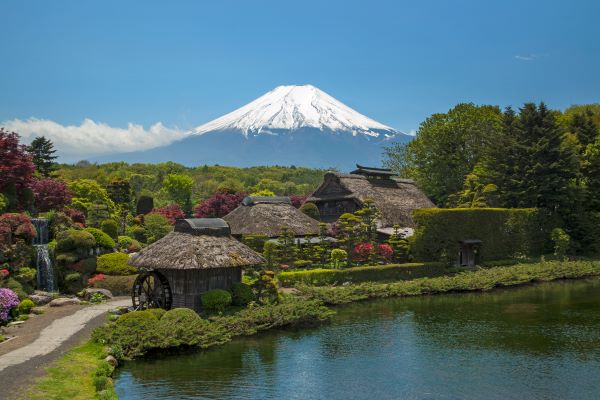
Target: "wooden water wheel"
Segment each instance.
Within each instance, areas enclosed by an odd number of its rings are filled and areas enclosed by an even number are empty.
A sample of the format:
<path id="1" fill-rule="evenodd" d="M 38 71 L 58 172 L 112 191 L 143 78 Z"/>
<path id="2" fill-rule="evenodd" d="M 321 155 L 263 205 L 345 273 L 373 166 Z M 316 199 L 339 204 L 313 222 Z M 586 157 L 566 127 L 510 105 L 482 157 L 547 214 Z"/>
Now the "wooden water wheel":
<path id="1" fill-rule="evenodd" d="M 167 279 L 161 274 L 155 271 L 140 273 L 134 283 L 132 290 L 132 299 L 134 310 L 141 310 L 153 308 L 162 308 L 166 310 L 170 309 L 172 305 L 172 293 Z"/>

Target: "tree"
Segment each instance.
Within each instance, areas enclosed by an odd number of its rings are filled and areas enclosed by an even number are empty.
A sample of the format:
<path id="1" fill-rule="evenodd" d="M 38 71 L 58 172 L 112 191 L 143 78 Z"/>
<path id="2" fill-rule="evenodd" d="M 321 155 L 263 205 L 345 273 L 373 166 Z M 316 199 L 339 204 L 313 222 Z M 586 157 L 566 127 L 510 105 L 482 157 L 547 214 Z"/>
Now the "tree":
<path id="1" fill-rule="evenodd" d="M 14 132 L 9 132 L 0 127 L 0 192 L 4 194 L 8 199 L 8 209 L 16 209 L 23 208 L 26 204 L 26 192 L 31 181 L 35 168 L 31 156 L 27 151 L 25 146 L 19 143 L 19 135 Z"/>
<path id="2" fill-rule="evenodd" d="M 185 214 L 181 208 L 178 204 L 171 204 L 165 207 L 157 208 L 153 209 L 151 214 L 159 214 L 168 219 L 171 224 L 174 225 L 177 219 L 185 218 Z"/>
<path id="3" fill-rule="evenodd" d="M 588 109 L 581 113 L 574 114 L 571 120 L 569 128 L 571 133 L 575 134 L 584 151 L 589 144 L 593 143 L 600 134 L 600 130 L 594 121 L 594 115 L 591 110 Z"/>
<path id="4" fill-rule="evenodd" d="M 32 180 L 30 187 L 34 195 L 34 202 L 36 210 L 40 212 L 46 212 L 52 210 L 59 210 L 63 208 L 71 202 L 72 196 L 65 183 L 61 181 L 49 178 L 38 180 Z"/>
<path id="5" fill-rule="evenodd" d="M 160 239 L 168 234 L 172 229 L 172 227 L 168 219 L 163 216 L 159 214 L 155 214 L 151 213 L 144 217 L 144 226 L 146 231 L 147 239 L 147 243 L 152 243 Z"/>
<path id="6" fill-rule="evenodd" d="M 239 193 L 233 194 L 218 192 L 202 202 L 194 208 L 194 215 L 198 218 L 220 218 L 226 215 L 240 205 L 241 201 L 246 197 L 246 193 Z"/>
<path id="7" fill-rule="evenodd" d="M 115 206 L 108 193 L 99 183 L 94 180 L 88 179 L 78 179 L 67 184 L 69 189 L 73 194 L 72 202 L 74 207 L 79 209 L 87 214 L 92 204 L 100 205 L 110 214 L 114 212 Z M 98 223 L 105 219 L 103 216 Z"/>
<path id="8" fill-rule="evenodd" d="M 107 191 L 112 201 L 117 204 L 125 206 L 127 208 L 131 205 L 131 187 L 128 181 L 124 179 L 118 178 L 114 178 L 107 186 Z"/>
<path id="9" fill-rule="evenodd" d="M 32 155 L 33 161 L 36 167 L 37 171 L 45 177 L 48 177 L 57 168 L 54 160 L 58 157 L 54 155 L 56 151 L 52 142 L 43 136 L 35 138 L 27 148 L 28 152 Z"/>
<path id="10" fill-rule="evenodd" d="M 163 180 L 163 187 L 169 195 L 170 199 L 175 202 L 187 212 L 192 211 L 185 209 L 191 205 L 191 199 L 193 183 L 193 179 L 187 175 L 175 174 L 170 174 Z"/>
<path id="11" fill-rule="evenodd" d="M 386 149 L 384 164 L 396 171 L 402 176 L 414 179 L 420 188 L 438 205 L 445 205 L 450 195 L 460 191 L 463 187 L 465 176 L 472 171 L 475 166 L 480 160 L 487 144 L 494 140 L 501 128 L 502 115 L 497 106 L 476 106 L 472 104 L 459 104 L 446 113 L 440 114 L 434 114 L 426 119 L 420 126 L 415 139 L 407 144 L 397 144 Z"/>
<path id="12" fill-rule="evenodd" d="M 497 186 L 491 183 L 485 184 L 481 182 L 481 178 L 475 173 L 471 173 L 466 176 L 464 186 L 462 191 L 449 196 L 448 203 L 451 207 L 466 208 L 482 208 L 496 206 L 496 201 L 495 197 L 497 190 Z"/>

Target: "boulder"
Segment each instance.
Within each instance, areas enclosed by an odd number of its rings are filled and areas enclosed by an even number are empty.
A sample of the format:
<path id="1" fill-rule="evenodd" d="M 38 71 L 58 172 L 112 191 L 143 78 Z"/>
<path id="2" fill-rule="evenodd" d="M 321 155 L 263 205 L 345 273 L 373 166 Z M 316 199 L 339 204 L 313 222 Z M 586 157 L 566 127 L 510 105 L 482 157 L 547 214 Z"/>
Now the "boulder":
<path id="1" fill-rule="evenodd" d="M 118 366 L 118 362 L 116 358 L 114 356 L 110 355 L 108 355 L 105 359 L 105 361 L 113 367 L 115 368 Z"/>
<path id="2" fill-rule="evenodd" d="M 74 298 L 70 298 L 63 297 L 52 300 L 49 304 L 50 307 L 58 307 L 66 305 L 77 305 L 81 303 L 80 299 Z"/>
<path id="3" fill-rule="evenodd" d="M 110 290 L 99 288 L 88 288 L 83 291 L 83 296 L 88 302 L 95 293 L 99 293 L 103 295 L 104 299 L 110 299 L 114 298 Z"/>
<path id="4" fill-rule="evenodd" d="M 35 291 L 34 294 L 28 296 L 29 299 L 33 301 L 36 305 L 44 305 L 52 301 L 53 297 L 54 296 L 50 293 L 41 291 Z"/>

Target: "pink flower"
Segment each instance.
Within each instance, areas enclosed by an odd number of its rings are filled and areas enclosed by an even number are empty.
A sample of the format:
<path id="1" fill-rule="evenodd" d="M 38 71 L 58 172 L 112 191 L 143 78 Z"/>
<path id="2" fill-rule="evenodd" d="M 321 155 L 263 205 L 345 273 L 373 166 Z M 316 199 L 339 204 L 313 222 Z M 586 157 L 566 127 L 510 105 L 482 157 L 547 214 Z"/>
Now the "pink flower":
<path id="1" fill-rule="evenodd" d="M 10 273 L 7 269 L 4 269 L 0 270 L 0 276 L 2 279 L 7 278 L 10 274 Z"/>

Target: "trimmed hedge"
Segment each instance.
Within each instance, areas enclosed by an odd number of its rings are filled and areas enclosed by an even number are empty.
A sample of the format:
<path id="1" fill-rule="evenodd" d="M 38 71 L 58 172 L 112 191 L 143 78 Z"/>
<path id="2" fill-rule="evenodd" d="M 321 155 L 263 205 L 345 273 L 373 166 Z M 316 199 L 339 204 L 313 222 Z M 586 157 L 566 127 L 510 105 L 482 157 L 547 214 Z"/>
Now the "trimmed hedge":
<path id="1" fill-rule="evenodd" d="M 129 258 L 129 254 L 117 252 L 115 253 L 110 253 L 102 255 L 97 258 L 97 266 L 96 271 L 107 275 L 131 275 L 137 273 L 137 268 L 127 265 L 127 262 Z"/>
<path id="2" fill-rule="evenodd" d="M 277 276 L 280 283 L 284 286 L 288 287 L 300 283 L 320 286 L 324 285 L 339 284 L 346 282 L 387 281 L 406 280 L 424 277 L 428 277 L 444 275 L 448 272 L 444 263 L 431 262 L 433 263 L 417 263 L 395 264 L 380 266 L 357 267 L 344 269 L 318 269 L 282 272 Z"/>
<path id="3" fill-rule="evenodd" d="M 477 239 L 483 241 L 478 255 L 481 262 L 492 260 L 510 259 L 522 256 L 535 256 L 543 254 L 544 248 L 549 238 L 548 219 L 538 209 L 507 209 L 493 208 L 471 209 L 440 209 L 433 208 L 415 210 L 412 215 L 416 225 L 415 233 L 409 240 L 411 253 L 417 261 L 440 261 L 448 263 L 455 263 L 458 258 L 459 246 L 458 241 L 468 239 Z"/>

